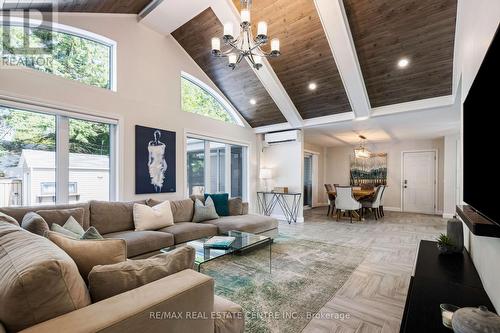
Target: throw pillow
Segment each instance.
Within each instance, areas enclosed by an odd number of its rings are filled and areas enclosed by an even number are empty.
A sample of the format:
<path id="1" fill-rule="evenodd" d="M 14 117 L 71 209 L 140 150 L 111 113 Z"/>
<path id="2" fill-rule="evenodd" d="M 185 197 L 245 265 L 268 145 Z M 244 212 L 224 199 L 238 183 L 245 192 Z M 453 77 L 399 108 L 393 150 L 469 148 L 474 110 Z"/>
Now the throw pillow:
<path id="1" fill-rule="evenodd" d="M 85 233 L 85 231 L 82 226 L 77 221 L 73 216 L 70 216 L 65 223 L 64 222 L 63 228 L 81 236 Z"/>
<path id="2" fill-rule="evenodd" d="M 136 231 L 157 230 L 165 227 L 172 226 L 174 222 L 172 211 L 170 206 L 170 202 L 167 200 L 153 207 L 146 205 L 134 203 L 133 210 L 134 223 Z"/>
<path id="3" fill-rule="evenodd" d="M 80 235 L 73 232 L 55 223 L 54 223 L 50 226 L 50 230 L 54 232 L 60 233 L 72 238 L 77 239 L 78 239 L 81 237 Z"/>
<path id="4" fill-rule="evenodd" d="M 70 216 L 73 216 L 78 223 L 83 226 L 84 217 L 85 211 L 83 208 L 72 208 L 70 209 L 62 209 L 40 210 L 36 211 L 36 213 L 43 217 L 47 222 L 49 226 L 54 223 L 58 224 L 62 226 L 67 222 Z"/>
<path id="5" fill-rule="evenodd" d="M 45 219 L 38 214 L 34 212 L 27 212 L 24 217 L 21 224 L 22 228 L 33 233 L 38 235 L 43 236 L 49 231 L 49 227 Z"/>
<path id="6" fill-rule="evenodd" d="M 232 198 L 228 200 L 228 204 L 229 214 L 231 216 L 235 216 L 242 215 L 243 205 L 242 199 L 238 197 L 234 198 Z"/>
<path id="7" fill-rule="evenodd" d="M 170 252 L 157 255 L 146 259 L 132 260 L 110 265 L 101 265 L 93 267 L 89 275 L 89 289 L 93 303 L 139 287 L 185 269 L 192 269 L 194 265 L 195 252 L 194 248 L 188 246 L 184 246 Z"/>
<path id="8" fill-rule="evenodd" d="M 228 204 L 229 197 L 228 193 L 220 193 L 216 194 L 205 194 L 204 196 L 206 201 L 208 197 L 211 197 L 214 203 L 216 211 L 219 216 L 229 216 L 229 202 Z"/>
<path id="9" fill-rule="evenodd" d="M 99 239 L 103 239 L 103 238 L 99 233 L 95 227 L 91 226 L 80 238 L 80 239 L 85 240 L 93 239 L 95 240 Z"/>
<path id="10" fill-rule="evenodd" d="M 75 262 L 82 277 L 86 282 L 89 273 L 95 265 L 104 265 L 113 264 L 125 261 L 127 259 L 126 244 L 125 240 L 121 239 L 82 240 L 73 239 L 64 235 L 54 232 L 48 231 L 48 238 L 68 254 Z"/>
<path id="11" fill-rule="evenodd" d="M 14 225 L 19 226 L 19 225 L 18 221 L 14 218 L 4 213 L 0 212 L 0 221 L 6 222 Z"/>
<path id="12" fill-rule="evenodd" d="M 211 197 L 208 197 L 205 202 L 205 204 L 204 204 L 198 199 L 196 199 L 194 213 L 192 222 L 200 222 L 208 220 L 211 220 L 219 218 L 219 217 L 216 211 L 215 206 Z"/>

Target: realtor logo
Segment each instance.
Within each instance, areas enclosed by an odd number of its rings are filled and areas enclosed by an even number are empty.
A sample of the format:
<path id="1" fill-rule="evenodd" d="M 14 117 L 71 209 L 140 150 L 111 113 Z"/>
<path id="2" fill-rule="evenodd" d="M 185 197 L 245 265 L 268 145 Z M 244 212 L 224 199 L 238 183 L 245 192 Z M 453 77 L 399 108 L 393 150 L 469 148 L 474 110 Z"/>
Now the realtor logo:
<path id="1" fill-rule="evenodd" d="M 22 65 L 30 67 L 39 67 L 37 66 L 49 67 L 52 61 L 53 41 L 52 27 L 53 17 L 53 3 L 49 1 L 40 2 L 36 1 L 25 2 L 31 6 L 36 6 L 37 9 L 25 8 L 22 1 L 5 0 L 0 7 L 0 53 L 3 65 L 12 65 L 10 66 Z"/>
<path id="2" fill-rule="evenodd" d="M 42 9 L 22 9 L 22 4 L 17 1 L 5 1 L 2 7 L 1 17 L 2 31 L 1 37 L 2 41 L 2 53 L 30 55 L 45 54 L 52 54 L 52 34 L 53 8 L 52 2 L 36 2 L 36 7 Z"/>

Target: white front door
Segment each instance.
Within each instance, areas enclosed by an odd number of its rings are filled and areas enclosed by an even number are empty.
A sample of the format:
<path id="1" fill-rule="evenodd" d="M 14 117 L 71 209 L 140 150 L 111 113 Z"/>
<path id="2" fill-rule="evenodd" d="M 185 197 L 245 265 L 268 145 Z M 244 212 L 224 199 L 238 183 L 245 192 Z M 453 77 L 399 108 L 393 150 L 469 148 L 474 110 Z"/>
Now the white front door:
<path id="1" fill-rule="evenodd" d="M 402 209 L 406 212 L 413 212 L 434 214 L 435 212 L 436 164 L 436 151 L 424 151 L 420 152 L 403 152 L 403 172 L 402 177 L 403 205 Z"/>

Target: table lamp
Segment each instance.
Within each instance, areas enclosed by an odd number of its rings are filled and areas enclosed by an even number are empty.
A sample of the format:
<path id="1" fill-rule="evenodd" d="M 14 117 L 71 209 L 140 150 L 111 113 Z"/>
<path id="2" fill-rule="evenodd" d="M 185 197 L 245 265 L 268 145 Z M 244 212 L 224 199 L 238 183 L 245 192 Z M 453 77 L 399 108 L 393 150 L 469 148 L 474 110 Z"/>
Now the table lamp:
<path id="1" fill-rule="evenodd" d="M 268 168 L 264 168 L 260 169 L 260 178 L 264 180 L 265 182 L 265 191 L 269 191 L 268 186 L 268 180 L 272 179 L 272 170 Z"/>

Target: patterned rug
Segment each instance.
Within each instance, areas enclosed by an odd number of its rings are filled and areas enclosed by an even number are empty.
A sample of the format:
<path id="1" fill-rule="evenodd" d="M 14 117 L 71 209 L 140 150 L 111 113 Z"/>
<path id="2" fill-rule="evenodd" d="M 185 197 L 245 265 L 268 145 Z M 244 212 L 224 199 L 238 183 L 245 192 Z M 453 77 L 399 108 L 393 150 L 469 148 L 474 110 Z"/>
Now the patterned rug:
<path id="1" fill-rule="evenodd" d="M 364 258 L 367 253 L 362 250 L 320 242 L 293 238 L 282 235 L 274 240 L 272 247 L 272 274 L 269 274 L 269 250 L 267 246 L 242 255 L 226 256 L 205 264 L 202 268 L 202 273 L 212 276 L 215 281 L 215 293 L 241 305 L 245 311 L 246 332 L 285 332 L 289 333 L 300 332 L 312 318 L 311 318 L 335 293 L 344 283 Z"/>

